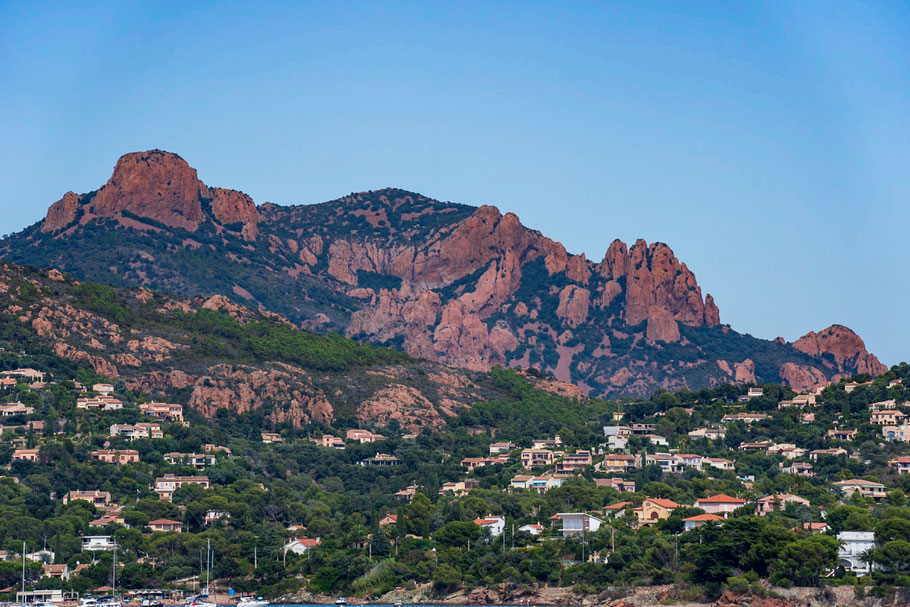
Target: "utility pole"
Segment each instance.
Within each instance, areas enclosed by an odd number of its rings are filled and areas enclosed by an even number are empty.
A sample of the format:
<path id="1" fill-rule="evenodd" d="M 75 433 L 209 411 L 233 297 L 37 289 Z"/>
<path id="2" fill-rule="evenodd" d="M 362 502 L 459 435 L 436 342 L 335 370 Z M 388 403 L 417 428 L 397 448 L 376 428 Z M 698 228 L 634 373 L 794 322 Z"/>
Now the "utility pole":
<path id="1" fill-rule="evenodd" d="M 679 554 L 678 545 L 679 533 L 675 533 L 675 570 L 678 571 L 679 561 Z"/>
<path id="2" fill-rule="evenodd" d="M 587 522 L 583 517 L 582 522 L 583 537 L 582 542 L 582 563 L 586 562 L 585 556 L 586 538 Z"/>

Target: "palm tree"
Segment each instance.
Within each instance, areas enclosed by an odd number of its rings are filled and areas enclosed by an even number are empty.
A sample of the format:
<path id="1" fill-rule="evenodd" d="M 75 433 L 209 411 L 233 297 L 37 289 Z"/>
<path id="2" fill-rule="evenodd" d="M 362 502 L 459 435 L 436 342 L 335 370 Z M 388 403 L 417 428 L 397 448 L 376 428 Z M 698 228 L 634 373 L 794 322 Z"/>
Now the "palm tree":
<path id="1" fill-rule="evenodd" d="M 873 566 L 876 561 L 876 548 L 869 548 L 861 553 L 860 558 L 863 563 L 869 566 L 870 571 L 872 570 Z"/>

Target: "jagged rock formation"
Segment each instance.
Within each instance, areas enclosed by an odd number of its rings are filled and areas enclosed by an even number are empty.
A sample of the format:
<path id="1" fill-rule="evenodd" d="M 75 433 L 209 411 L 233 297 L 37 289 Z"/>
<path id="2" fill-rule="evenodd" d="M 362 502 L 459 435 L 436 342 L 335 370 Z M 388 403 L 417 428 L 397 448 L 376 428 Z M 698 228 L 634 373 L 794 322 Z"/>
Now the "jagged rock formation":
<path id="1" fill-rule="evenodd" d="M 122 156 L 109 180 L 99 191 L 79 196 L 70 192 L 50 208 L 44 221 L 4 241 L 0 252 L 13 261 L 63 269 L 81 277 L 107 282 L 143 285 L 188 296 L 220 295 L 235 302 L 281 314 L 300 326 L 320 331 L 338 331 L 355 338 L 401 348 L 414 356 L 478 371 L 501 365 L 540 368 L 592 395 L 646 394 L 657 388 L 704 387 L 723 381 L 792 381 L 802 385 L 854 371 L 879 372 L 884 369 L 852 332 L 831 329 L 802 338 L 795 344 L 757 340 L 720 325 L 719 310 L 711 295 L 703 295 L 694 275 L 666 244 L 612 241 L 599 263 L 567 252 L 564 246 L 522 225 L 517 216 L 489 206 L 474 207 L 436 201 L 414 193 L 392 189 L 360 193 L 317 205 L 280 206 L 268 203 L 258 207 L 242 192 L 207 187 L 181 157 L 156 150 Z"/>

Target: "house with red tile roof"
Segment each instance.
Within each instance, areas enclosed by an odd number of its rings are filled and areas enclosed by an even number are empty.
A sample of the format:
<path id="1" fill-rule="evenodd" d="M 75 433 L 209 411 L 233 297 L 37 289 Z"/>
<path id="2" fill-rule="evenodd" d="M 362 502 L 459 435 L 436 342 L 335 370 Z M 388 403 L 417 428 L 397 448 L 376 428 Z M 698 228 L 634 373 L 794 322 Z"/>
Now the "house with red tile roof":
<path id="1" fill-rule="evenodd" d="M 166 519 L 155 519 L 157 520 L 150 521 L 147 526 L 154 532 L 182 532 L 183 524 L 182 522 Z"/>
<path id="2" fill-rule="evenodd" d="M 756 501 L 756 514 L 759 516 L 765 516 L 772 512 L 784 510 L 787 503 L 792 503 L 809 506 L 810 502 L 804 498 L 790 494 L 774 494 L 762 498 Z"/>
<path id="3" fill-rule="evenodd" d="M 381 518 L 378 523 L 379 526 L 392 525 L 397 524 L 398 520 L 398 514 L 385 513 L 387 514 Z"/>
<path id="4" fill-rule="evenodd" d="M 491 536 L 498 536 L 503 533 L 505 526 L 505 518 L 498 516 L 484 516 L 486 517 L 475 519 L 472 521 L 483 529 L 489 529 Z"/>
<path id="5" fill-rule="evenodd" d="M 640 509 L 636 509 L 638 514 L 639 524 L 644 525 L 651 525 L 660 520 L 669 518 L 673 510 L 681 506 L 670 499 L 646 497 Z"/>
<path id="6" fill-rule="evenodd" d="M 699 527 L 710 522 L 720 522 L 724 521 L 724 518 L 714 514 L 706 513 L 683 519 L 684 526 L 684 530 L 688 531 Z"/>
<path id="7" fill-rule="evenodd" d="M 812 534 L 826 532 L 828 529 L 828 524 L 825 522 L 804 522 L 793 528 L 790 530 L 797 532 L 808 532 Z"/>
<path id="8" fill-rule="evenodd" d="M 722 494 L 712 496 L 696 500 L 695 506 L 704 510 L 708 514 L 719 515 L 725 518 L 736 509 L 746 505 L 746 500 L 741 499 Z"/>
<path id="9" fill-rule="evenodd" d="M 832 484 L 841 491 L 846 498 L 857 492 L 865 497 L 870 497 L 877 500 L 881 499 L 885 497 L 885 485 L 881 483 L 862 479 L 848 479 L 850 480 L 839 481 Z"/>

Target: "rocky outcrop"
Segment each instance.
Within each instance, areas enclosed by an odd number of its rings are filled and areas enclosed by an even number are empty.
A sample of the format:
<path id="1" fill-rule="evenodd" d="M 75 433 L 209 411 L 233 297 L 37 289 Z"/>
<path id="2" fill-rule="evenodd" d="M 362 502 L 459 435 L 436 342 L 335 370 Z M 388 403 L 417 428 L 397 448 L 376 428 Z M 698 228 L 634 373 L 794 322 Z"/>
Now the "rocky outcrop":
<path id="1" fill-rule="evenodd" d="M 603 278 L 617 280 L 624 278 L 626 282 L 624 310 L 625 322 L 632 327 L 647 321 L 650 308 L 655 305 L 667 307 L 677 321 L 690 326 L 701 326 L 705 324 L 705 305 L 693 273 L 673 255 L 672 250 L 664 243 L 649 245 L 643 240 L 638 240 L 627 252 L 624 244 L 617 240 L 611 244 L 604 259 L 598 266 L 598 272 Z"/>
<path id="2" fill-rule="evenodd" d="M 362 404 L 357 414 L 359 420 L 385 426 L 392 419 L 398 420 L 401 426 L 412 432 L 418 432 L 425 427 L 437 429 L 445 424 L 444 418 L 428 399 L 414 387 L 399 384 L 386 387 L 380 390 Z M 447 411 L 447 415 L 452 415 L 453 411 Z"/>
<path id="3" fill-rule="evenodd" d="M 708 327 L 714 327 L 720 325 L 720 319 L 719 310 L 712 295 L 708 294 L 705 298 L 705 325 Z"/>
<path id="4" fill-rule="evenodd" d="M 747 359 L 742 362 L 734 364 L 734 380 L 738 383 L 757 383 L 754 361 L 750 359 Z"/>
<path id="5" fill-rule="evenodd" d="M 652 343 L 661 342 L 670 343 L 679 341 L 680 337 L 679 327 L 671 311 L 664 306 L 654 305 L 648 308 L 646 335 L 647 339 Z"/>
<path id="6" fill-rule="evenodd" d="M 244 238 L 248 240 L 255 240 L 258 234 L 258 225 L 259 217 L 254 201 L 247 195 L 239 191 L 215 187 L 211 189 L 212 203 L 212 211 L 216 219 L 222 224 L 228 226 L 232 224 L 242 224 L 241 232 Z"/>
<path id="7" fill-rule="evenodd" d="M 274 423 L 290 422 L 294 427 L 299 427 L 313 420 L 327 422 L 333 418 L 333 408 L 323 393 L 312 386 L 308 374 L 302 370 L 289 365 L 282 365 L 278 368 L 266 369 L 243 366 L 220 365 L 210 368 L 208 374 L 196 379 L 188 402 L 189 406 L 208 416 L 214 416 L 217 410 L 224 409 L 240 414 L 280 403 L 281 407 L 272 407 L 268 414 Z"/>
<path id="8" fill-rule="evenodd" d="M 791 362 L 787 362 L 782 365 L 779 370 L 779 374 L 783 382 L 800 392 L 808 391 L 827 384 L 828 380 L 823 372 L 816 368 L 796 364 Z"/>
<path id="9" fill-rule="evenodd" d="M 51 205 L 47 213 L 41 228 L 42 232 L 52 232 L 61 229 L 70 225 L 75 221 L 80 204 L 80 197 L 70 190 L 64 195 L 62 199 Z"/>
<path id="10" fill-rule="evenodd" d="M 556 313 L 562 319 L 571 327 L 576 327 L 580 325 L 587 319 L 590 302 L 590 292 L 586 289 L 574 285 L 570 285 L 563 288 L 559 295 L 559 303 Z"/>
<path id="11" fill-rule="evenodd" d="M 232 190 L 210 189 L 197 177 L 197 172 L 179 155 L 158 150 L 126 154 L 119 159 L 108 182 L 93 195 L 78 196 L 70 191 L 50 208 L 41 228 L 41 232 L 53 232 L 74 223 L 81 210 L 83 223 L 94 217 L 113 217 L 127 213 L 171 227 L 195 231 L 206 218 L 203 203 L 211 203 L 215 219 L 223 225 L 242 224 L 243 237 L 254 240 L 258 232 L 258 214 L 254 203 L 247 195 Z"/>
<path id="12" fill-rule="evenodd" d="M 867 351 L 864 342 L 855 332 L 844 326 L 835 324 L 817 333 L 811 331 L 792 344 L 794 348 L 811 356 L 820 357 L 829 357 L 837 366 L 837 371 L 849 373 L 867 373 L 873 375 L 883 374 L 888 369 L 875 356 Z"/>

